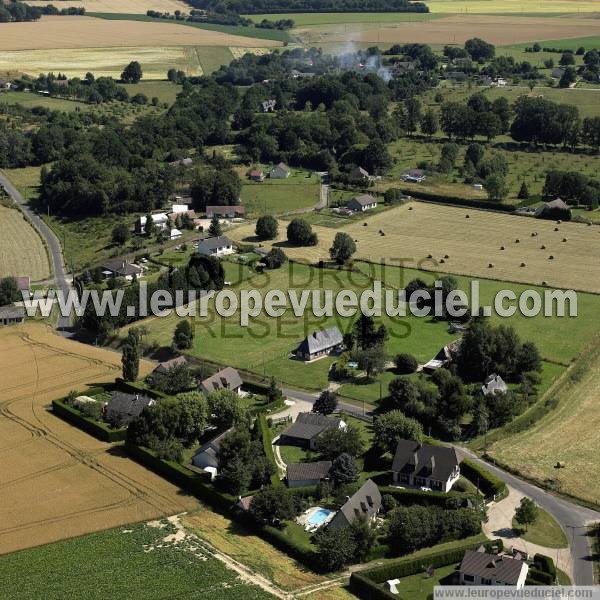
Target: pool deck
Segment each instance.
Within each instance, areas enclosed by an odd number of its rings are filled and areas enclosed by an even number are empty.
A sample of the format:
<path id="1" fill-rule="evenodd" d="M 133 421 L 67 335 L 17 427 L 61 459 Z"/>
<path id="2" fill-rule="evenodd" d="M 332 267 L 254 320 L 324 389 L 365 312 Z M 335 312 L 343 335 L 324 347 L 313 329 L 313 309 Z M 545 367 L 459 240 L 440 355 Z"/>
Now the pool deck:
<path id="1" fill-rule="evenodd" d="M 297 518 L 296 522 L 300 525 L 304 527 L 305 531 L 309 532 L 313 532 L 315 531 L 324 525 L 328 524 L 336 513 L 336 511 L 324 508 L 320 506 L 316 506 L 310 508 Z M 326 511 L 329 513 L 320 523 L 311 523 L 310 520 L 318 511 Z"/>

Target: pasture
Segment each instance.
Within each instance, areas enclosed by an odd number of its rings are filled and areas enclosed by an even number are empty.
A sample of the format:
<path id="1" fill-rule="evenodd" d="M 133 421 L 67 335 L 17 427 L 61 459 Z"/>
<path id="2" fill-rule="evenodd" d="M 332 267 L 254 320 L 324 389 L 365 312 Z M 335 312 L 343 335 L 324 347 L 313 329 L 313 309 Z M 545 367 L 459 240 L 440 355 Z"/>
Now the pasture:
<path id="1" fill-rule="evenodd" d="M 0 51 L 29 50 L 51 50 L 73 48 L 116 48 L 120 47 L 167 48 L 174 46 L 213 46 L 256 47 L 256 39 L 227 33 L 156 20 L 147 21 L 143 20 L 102 19 L 78 16 L 76 17 L 46 16 L 35 22 L 19 22 L 3 24 L 3 34 L 0 40 Z M 281 43 L 273 40 L 261 40 L 261 47 L 277 46 Z M 46 53 L 46 59 L 53 58 Z M 74 60 L 80 55 L 73 54 Z"/>
<path id="2" fill-rule="evenodd" d="M 19 209 L 13 208 L 0 204 L 0 277 L 13 276 L 30 276 L 32 281 L 42 280 L 50 276 L 51 270 L 45 246 L 39 234 L 27 220 Z"/>
<path id="3" fill-rule="evenodd" d="M 61 0 L 60 4 L 60 8 L 83 7 L 89 12 L 118 13 L 133 13 L 146 14 L 147 10 L 153 10 L 161 12 L 167 12 L 174 13 L 177 9 L 183 13 L 189 13 L 190 7 L 186 3 L 178 0 L 74 0 Z M 29 5 L 36 6 L 45 6 L 47 3 L 43 0 L 32 0 Z"/>
<path id="4" fill-rule="evenodd" d="M 539 482 L 553 481 L 555 489 L 597 505 L 600 501 L 600 465 L 597 459 L 600 442 L 600 353 L 597 340 L 585 351 L 579 364 L 575 365 L 561 384 L 551 393 L 550 398 L 557 403 L 556 407 L 526 431 L 507 436 L 491 445 L 487 450 L 494 458 L 511 467 L 527 477 Z M 556 469 L 556 465 L 559 461 L 564 463 L 564 468 Z"/>
<path id="5" fill-rule="evenodd" d="M 428 203 L 411 203 L 371 216 L 342 228 L 356 240 L 357 250 L 355 258 L 378 262 L 385 261 L 391 264 L 403 256 L 406 266 L 434 271 L 540 285 L 544 282 L 553 287 L 600 293 L 600 231 L 597 227 L 574 223 L 557 224 L 551 221 Z M 315 227 L 319 240 L 317 247 L 289 248 L 285 238 L 285 228 L 280 226 L 280 238 L 274 242 L 281 246 L 291 258 L 312 263 L 328 258 L 328 252 L 336 232 L 331 228 Z M 253 224 L 230 231 L 230 238 L 240 241 L 253 235 Z"/>
<path id="6" fill-rule="evenodd" d="M 135 524 L 23 551 L 0 558 L 0 584 L 3 596 L 14 600 L 36 598 L 59 600 L 66 598 L 86 598 L 90 600 L 103 600 L 107 598 L 126 598 L 134 600 L 149 598 L 223 599 L 241 597 L 251 600 L 266 600 L 273 597 L 261 589 L 246 582 L 212 555 L 198 538 L 184 530 L 177 517 L 166 520 Z M 28 577 L 22 577 L 25 570 Z"/>
<path id="7" fill-rule="evenodd" d="M 150 519 L 193 509 L 199 505 L 196 500 L 126 457 L 122 451 L 100 441 L 59 419 L 47 409 L 53 399 L 64 397 L 71 390 L 84 390 L 90 385 L 112 381 L 121 374 L 120 354 L 64 339 L 44 325 L 32 323 L 0 329 L 0 363 L 3 367 L 3 385 L 0 391 L 0 435 L 3 465 L 0 475 L 3 501 L 0 505 L 0 554 L 113 527 L 142 519 Z M 142 361 L 140 367 L 142 377 L 151 370 L 151 364 Z M 3 574 L 15 570 L 2 567 Z"/>
<path id="8" fill-rule="evenodd" d="M 583 17 L 563 18 L 546 18 L 491 14 L 481 15 L 471 13 L 467 14 L 445 16 L 438 19 L 422 21 L 416 25 L 412 22 L 382 23 L 374 23 L 371 28 L 360 25 L 355 26 L 346 24 L 314 26 L 307 30 L 311 36 L 324 42 L 352 42 L 390 44 L 397 43 L 425 43 L 437 45 L 454 44 L 462 44 L 476 32 L 478 36 L 495 45 L 506 45 L 545 40 L 575 38 L 600 35 L 600 24 L 597 19 L 591 19 Z"/>

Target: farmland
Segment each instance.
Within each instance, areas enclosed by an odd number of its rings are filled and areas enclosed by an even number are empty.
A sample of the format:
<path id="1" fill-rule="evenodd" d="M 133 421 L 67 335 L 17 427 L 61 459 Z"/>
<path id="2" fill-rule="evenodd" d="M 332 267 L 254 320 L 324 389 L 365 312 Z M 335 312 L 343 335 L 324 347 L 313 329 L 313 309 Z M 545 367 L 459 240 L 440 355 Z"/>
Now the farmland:
<path id="1" fill-rule="evenodd" d="M 149 519 L 196 508 L 197 501 L 127 458 L 119 451 L 62 421 L 46 409 L 51 400 L 64 396 L 71 390 L 82 390 L 95 383 L 113 381 L 121 372 L 120 358 L 118 354 L 73 342 L 60 337 L 43 325 L 28 323 L 20 327 L 0 329 L 0 363 L 3 367 L 3 386 L 0 392 L 0 434 L 3 466 L 0 477 L 3 501 L 0 506 L 0 554 L 104 529 L 142 519 Z M 140 369 L 142 375 L 148 372 L 150 364 L 143 362 Z M 14 570 L 2 568 L 3 573 Z"/>
<path id="2" fill-rule="evenodd" d="M 185 532 L 176 517 L 165 520 L 132 525 L 56 543 L 0 557 L 0 583 L 3 595 L 14 600 L 44 597 L 57 600 L 69 597 L 94 599 L 117 598 L 142 599 L 147 597 L 200 599 L 209 597 L 216 600 L 241 596 L 250 600 L 264 600 L 273 597 L 261 589 L 247 583 L 210 554 L 196 537 Z M 27 578 L 22 577 L 23 569 L 27 569 Z"/>
<path id="3" fill-rule="evenodd" d="M 120 0 L 61 0 L 60 8 L 83 7 L 89 12 L 118 13 L 133 13 L 146 14 L 147 10 L 153 10 L 161 12 L 169 12 L 174 13 L 177 9 L 183 13 L 189 12 L 189 5 L 179 0 L 128 0 L 124 1 Z M 29 5 L 36 6 L 46 6 L 45 0 L 32 0 Z"/>
<path id="4" fill-rule="evenodd" d="M 30 276 L 33 281 L 43 280 L 50 275 L 50 267 L 46 250 L 41 238 L 33 227 L 25 218 L 20 210 L 0 204 L 0 276 Z"/>
<path id="5" fill-rule="evenodd" d="M 539 285 L 545 281 L 551 286 L 600 293 L 600 269 L 598 236 L 600 232 L 596 227 L 573 223 L 563 223 L 558 227 L 554 222 L 435 204 L 413 203 L 377 214 L 343 228 L 357 241 L 357 258 L 375 261 L 394 260 L 404 256 L 406 266 L 419 266 L 428 270 L 445 272 Z M 300 248 L 285 247 L 285 229 L 280 226 L 280 238 L 276 243 L 282 244 L 289 257 L 313 263 L 326 258 L 336 231 L 325 227 L 316 228 L 319 238 L 319 246 Z M 254 234 L 251 226 L 244 226 L 231 232 L 232 239 L 241 240 Z"/>

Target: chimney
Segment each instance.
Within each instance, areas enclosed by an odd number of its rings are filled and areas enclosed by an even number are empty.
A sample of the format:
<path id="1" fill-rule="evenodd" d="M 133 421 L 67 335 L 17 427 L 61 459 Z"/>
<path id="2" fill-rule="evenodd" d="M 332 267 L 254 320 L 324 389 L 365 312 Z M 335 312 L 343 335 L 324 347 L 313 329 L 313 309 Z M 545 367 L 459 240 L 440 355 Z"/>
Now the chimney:
<path id="1" fill-rule="evenodd" d="M 435 457 L 431 455 L 430 464 L 431 473 L 433 473 L 433 471 L 435 467 Z"/>

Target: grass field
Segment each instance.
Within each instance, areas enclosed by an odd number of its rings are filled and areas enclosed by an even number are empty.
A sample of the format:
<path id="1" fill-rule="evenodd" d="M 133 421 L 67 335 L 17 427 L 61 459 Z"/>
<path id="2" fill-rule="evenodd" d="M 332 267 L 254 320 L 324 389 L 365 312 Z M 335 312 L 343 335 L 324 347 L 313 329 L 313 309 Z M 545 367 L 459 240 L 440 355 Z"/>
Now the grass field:
<path id="1" fill-rule="evenodd" d="M 135 13 L 146 14 L 147 10 L 153 10 L 161 12 L 167 12 L 174 13 L 177 9 L 183 13 L 188 13 L 190 8 L 186 3 L 178 0 L 72 0 L 61 0 L 60 4 L 60 8 L 76 7 L 84 7 L 87 12 L 126 13 Z M 44 0 L 31 0 L 31 6 L 45 6 Z"/>
<path id="2" fill-rule="evenodd" d="M 53 415 L 47 408 L 51 400 L 65 396 L 71 390 L 83 390 L 92 384 L 112 381 L 121 374 L 120 354 L 66 340 L 41 324 L 26 323 L 0 330 L 0 362 L 4 370 L 0 401 L 0 435 L 3 466 L 0 476 L 3 500 L 0 506 L 0 554 L 104 529 L 142 519 L 149 519 L 193 509 L 198 506 L 197 501 L 129 459 L 119 450 L 99 441 Z M 151 367 L 145 361 L 141 365 L 141 375 L 148 373 Z M 4 575 L 8 569 L 0 568 Z"/>
<path id="3" fill-rule="evenodd" d="M 51 59 L 57 49 L 112 48 L 123 47 L 156 48 L 160 49 L 176 46 L 218 46 L 253 47 L 257 46 L 256 39 L 235 33 L 225 32 L 148 18 L 143 19 L 139 15 L 133 21 L 126 18 L 110 18 L 46 16 L 35 22 L 24 22 L 6 23 L 0 41 L 0 51 L 31 50 L 53 50 L 52 54 L 45 57 Z M 259 45 L 266 47 L 281 45 L 277 40 L 263 39 Z M 75 61 L 75 66 L 80 67 L 79 63 Z"/>
<path id="4" fill-rule="evenodd" d="M 580 364 L 575 366 L 563 383 L 552 395 L 558 406 L 525 432 L 508 436 L 492 444 L 488 450 L 493 457 L 517 470 L 524 475 L 539 482 L 552 482 L 556 489 L 597 505 L 600 501 L 600 465 L 597 458 L 600 441 L 600 351 L 596 345 L 584 354 Z M 564 468 L 556 469 L 555 465 L 560 461 L 564 463 Z"/>
<path id="5" fill-rule="evenodd" d="M 338 13 L 296 13 L 274 14 L 264 14 L 246 15 L 246 17 L 251 19 L 255 22 L 259 22 L 265 19 L 271 20 L 286 19 L 292 19 L 297 28 L 316 25 L 356 23 L 360 24 L 379 23 L 418 22 L 439 18 L 439 16 L 431 13 L 354 13 L 340 12 Z"/>
<path id="6" fill-rule="evenodd" d="M 541 285 L 545 281 L 551 286 L 600 293 L 600 269 L 598 236 L 600 232 L 596 227 L 573 223 L 563 223 L 558 227 L 554 222 L 435 204 L 412 203 L 371 216 L 344 228 L 356 241 L 357 249 L 355 257 L 377 262 L 383 261 L 396 261 L 402 256 L 405 266 L 425 268 L 429 270 Z M 330 228 L 315 227 L 320 243 L 314 247 L 296 248 L 287 246 L 284 227 L 280 227 L 280 239 L 274 242 L 283 247 L 289 257 L 313 263 L 326 259 L 336 231 Z M 229 232 L 231 238 L 240 241 L 253 236 L 253 226 L 247 225 Z"/>
<path id="7" fill-rule="evenodd" d="M 542 508 L 538 507 L 538 515 L 536 521 L 525 529 L 521 526 L 513 519 L 512 525 L 514 529 L 519 531 L 519 536 L 527 542 L 549 548 L 568 548 L 568 542 L 565 534 L 554 518 Z"/>
<path id="8" fill-rule="evenodd" d="M 184 530 L 175 519 L 142 523 L 64 541 L 0 557 L 0 582 L 3 596 L 12 600 L 38 598 L 61 600 L 68 597 L 103 600 L 107 598 L 126 598 L 130 599 L 161 598 L 211 599 L 218 600 L 241 597 L 251 600 L 265 600 L 273 597 L 261 589 L 245 582 L 233 571 L 226 568 L 222 562 L 211 556 L 198 539 Z M 27 578 L 21 577 L 26 568 Z"/>
<path id="9" fill-rule="evenodd" d="M 16 208 L 9 208 L 0 204 L 0 277 L 11 276 L 30 276 L 32 281 L 42 280 L 50 276 L 51 272 L 46 249 L 40 236 L 30 223 L 26 220 L 22 212 Z"/>
<path id="10" fill-rule="evenodd" d="M 183 87 L 167 81 L 142 81 L 137 84 L 122 84 L 128 92 L 130 96 L 132 96 L 138 93 L 143 93 L 150 99 L 153 97 L 157 97 L 160 102 L 169 104 L 170 105 L 174 103 L 178 94 Z"/>

